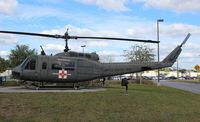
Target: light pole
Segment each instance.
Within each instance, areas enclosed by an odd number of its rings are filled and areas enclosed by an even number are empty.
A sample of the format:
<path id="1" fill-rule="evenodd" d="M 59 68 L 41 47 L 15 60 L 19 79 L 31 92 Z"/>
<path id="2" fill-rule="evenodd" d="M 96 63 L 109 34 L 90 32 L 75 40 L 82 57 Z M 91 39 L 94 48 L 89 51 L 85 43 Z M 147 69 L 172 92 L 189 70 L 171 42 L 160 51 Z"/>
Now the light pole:
<path id="1" fill-rule="evenodd" d="M 83 48 L 83 54 L 84 52 L 84 48 L 87 46 L 85 45 L 80 46 Z"/>
<path id="2" fill-rule="evenodd" d="M 179 66 L 178 57 L 177 60 L 177 79 L 179 79 Z"/>
<path id="3" fill-rule="evenodd" d="M 160 22 L 164 22 L 164 19 L 158 19 L 157 22 L 157 41 L 159 42 L 158 44 L 157 47 L 158 63 L 160 62 L 159 59 L 160 58 L 159 55 L 160 55 L 159 52 L 160 54 L 159 49 L 159 45 L 160 42 L 159 41 L 159 24 Z M 160 86 L 160 78 L 159 80 L 160 76 L 160 70 L 158 68 L 158 81 L 157 86 Z"/>

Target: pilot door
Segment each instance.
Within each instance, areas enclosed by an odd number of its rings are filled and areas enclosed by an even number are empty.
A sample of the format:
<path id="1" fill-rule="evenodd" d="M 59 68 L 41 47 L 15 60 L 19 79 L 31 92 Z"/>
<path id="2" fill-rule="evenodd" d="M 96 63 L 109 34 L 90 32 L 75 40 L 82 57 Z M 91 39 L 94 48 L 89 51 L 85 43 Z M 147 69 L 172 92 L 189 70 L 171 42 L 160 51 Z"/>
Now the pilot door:
<path id="1" fill-rule="evenodd" d="M 37 67 L 38 62 L 37 59 L 39 58 L 35 57 L 32 57 L 28 59 L 26 63 L 25 61 L 25 64 L 22 69 L 23 69 L 22 72 L 22 76 L 24 80 L 27 80 L 34 81 L 38 80 L 39 74 L 37 68 L 38 70 L 38 65 Z"/>
<path id="2" fill-rule="evenodd" d="M 49 58 L 47 57 L 40 57 L 39 62 L 39 66 L 40 76 L 39 80 L 42 81 L 48 81 L 48 62 Z"/>

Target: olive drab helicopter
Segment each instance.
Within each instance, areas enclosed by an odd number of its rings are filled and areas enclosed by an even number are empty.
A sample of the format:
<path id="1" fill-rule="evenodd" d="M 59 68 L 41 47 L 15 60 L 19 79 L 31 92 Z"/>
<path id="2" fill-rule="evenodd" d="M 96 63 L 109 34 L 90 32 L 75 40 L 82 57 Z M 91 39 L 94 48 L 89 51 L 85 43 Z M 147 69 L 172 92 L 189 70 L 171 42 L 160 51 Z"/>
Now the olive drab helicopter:
<path id="1" fill-rule="evenodd" d="M 163 61 L 159 62 L 135 63 L 126 62 L 116 63 L 101 63 L 99 60 L 99 56 L 95 53 L 82 53 L 71 51 L 69 51 L 68 44 L 68 40 L 73 39 L 97 39 L 112 40 L 131 41 L 151 43 L 159 43 L 158 41 L 146 40 L 133 39 L 121 38 L 99 37 L 74 36 L 69 36 L 68 31 L 63 35 L 54 35 L 46 34 L 32 33 L 24 32 L 4 31 L 0 31 L 0 33 L 17 34 L 47 37 L 59 39 L 59 38 L 64 39 L 66 43 L 64 51 L 53 56 L 46 55 L 43 49 L 41 55 L 36 55 L 30 56 L 24 60 L 21 64 L 13 69 L 12 72 L 13 77 L 21 80 L 28 81 L 46 82 L 55 83 L 73 83 L 87 81 L 104 78 L 110 76 L 120 75 L 129 73 L 133 73 L 150 70 L 159 69 L 167 67 L 171 67 L 175 62 L 182 50 L 182 46 L 186 43 L 191 34 L 189 33 L 181 44 L 176 47 Z"/>

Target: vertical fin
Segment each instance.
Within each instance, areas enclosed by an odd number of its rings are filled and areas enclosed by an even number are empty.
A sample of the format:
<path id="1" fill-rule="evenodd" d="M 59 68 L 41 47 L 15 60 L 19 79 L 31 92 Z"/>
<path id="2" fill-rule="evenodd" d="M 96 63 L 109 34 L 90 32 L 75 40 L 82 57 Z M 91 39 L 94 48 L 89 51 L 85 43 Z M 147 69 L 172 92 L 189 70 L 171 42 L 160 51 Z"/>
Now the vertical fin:
<path id="1" fill-rule="evenodd" d="M 182 45 L 177 46 L 166 58 L 161 62 L 165 63 L 174 63 L 180 54 L 182 50 L 181 46 L 182 47 L 184 45 L 191 35 L 189 32 L 188 34 L 184 40 L 181 44 Z"/>

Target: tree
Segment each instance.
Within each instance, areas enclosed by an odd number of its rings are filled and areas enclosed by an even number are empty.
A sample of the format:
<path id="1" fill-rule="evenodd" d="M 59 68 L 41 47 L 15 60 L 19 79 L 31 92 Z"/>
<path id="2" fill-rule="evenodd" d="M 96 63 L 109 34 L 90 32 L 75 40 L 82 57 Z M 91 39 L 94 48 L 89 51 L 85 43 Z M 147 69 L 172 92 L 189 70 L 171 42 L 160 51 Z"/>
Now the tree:
<path id="1" fill-rule="evenodd" d="M 150 48 L 145 46 L 141 46 L 135 45 L 137 46 L 132 46 L 130 51 L 124 51 L 124 55 L 127 59 L 127 60 L 131 62 L 135 62 L 138 63 L 138 62 L 142 63 L 146 62 L 150 62 L 154 61 L 154 57 L 155 55 L 153 53 L 153 49 Z"/>
<path id="2" fill-rule="evenodd" d="M 4 59 L 5 58 L 0 57 L 0 73 L 1 73 L 8 69 L 9 65 L 9 61 Z"/>
<path id="3" fill-rule="evenodd" d="M 28 56 L 32 55 L 36 55 L 37 53 L 35 49 L 29 49 L 29 46 L 25 45 L 16 45 L 15 49 L 11 50 L 11 52 L 9 56 L 10 62 L 10 66 L 13 67 L 14 67 L 22 63 L 24 59 L 25 60 Z"/>
<path id="4" fill-rule="evenodd" d="M 138 63 L 150 62 L 154 61 L 154 57 L 155 55 L 153 53 L 153 49 L 152 49 L 148 47 L 140 45 L 142 46 L 135 45 L 137 46 L 132 46 L 130 49 L 132 50 L 128 51 L 124 51 L 124 55 L 127 59 L 128 61 Z M 140 74 L 140 79 L 139 81 L 138 73 L 136 73 L 136 82 L 140 81 L 140 85 L 142 81 L 141 77 L 142 75 L 142 71 Z"/>

